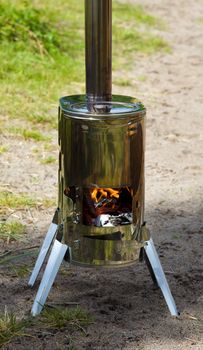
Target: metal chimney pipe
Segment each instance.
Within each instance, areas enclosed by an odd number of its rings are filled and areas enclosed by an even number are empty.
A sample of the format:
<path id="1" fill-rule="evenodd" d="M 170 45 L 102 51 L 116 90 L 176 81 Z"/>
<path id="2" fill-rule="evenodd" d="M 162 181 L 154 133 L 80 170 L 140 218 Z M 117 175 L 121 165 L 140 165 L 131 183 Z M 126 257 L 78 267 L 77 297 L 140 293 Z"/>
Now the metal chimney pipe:
<path id="1" fill-rule="evenodd" d="M 85 41 L 86 45 L 85 49 L 86 59 L 86 93 L 88 102 L 101 101 L 107 101 L 111 100 L 112 88 L 112 0 L 85 0 L 85 34 L 86 38 Z"/>

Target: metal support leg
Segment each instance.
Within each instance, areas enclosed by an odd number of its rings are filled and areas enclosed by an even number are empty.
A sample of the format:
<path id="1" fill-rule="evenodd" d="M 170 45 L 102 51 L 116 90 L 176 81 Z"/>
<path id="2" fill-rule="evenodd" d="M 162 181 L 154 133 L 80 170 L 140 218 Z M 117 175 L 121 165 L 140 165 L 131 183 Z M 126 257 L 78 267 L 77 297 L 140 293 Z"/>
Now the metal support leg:
<path id="1" fill-rule="evenodd" d="M 172 316 L 178 316 L 179 314 L 174 300 L 172 295 L 167 281 L 160 261 L 155 247 L 152 239 L 150 239 L 145 247 L 145 251 L 152 268 L 158 284 L 162 292 L 168 307 L 170 311 Z"/>
<path id="2" fill-rule="evenodd" d="M 143 258 L 145 262 L 151 277 L 155 287 L 158 288 L 159 288 L 159 286 L 157 282 L 157 280 L 152 267 L 149 260 L 145 250 L 143 247 Z"/>
<path id="3" fill-rule="evenodd" d="M 51 252 L 50 257 L 49 257 L 45 271 L 39 287 L 31 312 L 33 316 L 35 316 L 40 313 L 45 303 L 56 276 L 68 248 L 68 246 L 59 242 L 58 240 L 55 240 Z"/>
<path id="4" fill-rule="evenodd" d="M 50 226 L 46 235 L 40 251 L 37 259 L 33 270 L 28 283 L 29 286 L 33 286 L 39 273 L 45 259 L 53 240 L 55 236 L 57 231 L 58 225 L 52 222 Z"/>

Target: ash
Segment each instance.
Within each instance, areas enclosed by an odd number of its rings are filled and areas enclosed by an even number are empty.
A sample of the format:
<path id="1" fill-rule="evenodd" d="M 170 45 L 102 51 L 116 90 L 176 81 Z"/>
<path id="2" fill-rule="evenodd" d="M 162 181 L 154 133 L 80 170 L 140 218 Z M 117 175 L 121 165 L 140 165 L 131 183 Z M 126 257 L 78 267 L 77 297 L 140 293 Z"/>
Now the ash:
<path id="1" fill-rule="evenodd" d="M 127 225 L 132 223 L 132 212 L 127 212 L 129 213 L 124 213 L 116 215 L 105 214 L 99 215 L 95 220 L 94 218 L 92 224 L 98 227 L 114 227 L 120 225 Z"/>

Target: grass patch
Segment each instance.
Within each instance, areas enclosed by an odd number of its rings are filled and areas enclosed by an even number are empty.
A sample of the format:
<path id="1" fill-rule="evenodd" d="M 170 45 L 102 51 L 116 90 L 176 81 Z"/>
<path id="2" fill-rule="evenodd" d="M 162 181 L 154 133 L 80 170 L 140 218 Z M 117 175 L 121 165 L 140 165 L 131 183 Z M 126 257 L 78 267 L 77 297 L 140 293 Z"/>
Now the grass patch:
<path id="1" fill-rule="evenodd" d="M 52 156 L 49 156 L 45 158 L 40 160 L 40 163 L 43 164 L 51 164 L 56 162 L 56 158 Z"/>
<path id="2" fill-rule="evenodd" d="M 11 192 L 7 191 L 1 191 L 0 194 L 0 201 L 1 205 L 0 214 L 4 215 L 7 213 L 8 209 L 19 210 L 26 210 L 30 208 L 35 208 L 39 209 L 40 207 L 47 208 L 56 206 L 56 199 L 51 198 L 37 199 L 26 194 L 20 193 L 22 194 L 15 194 Z"/>
<path id="3" fill-rule="evenodd" d="M 130 79 L 122 78 L 116 78 L 114 81 L 115 85 L 126 87 L 131 86 L 133 85 L 131 80 Z"/>
<path id="4" fill-rule="evenodd" d="M 32 257 L 36 259 L 39 253 L 39 249 L 37 248 L 33 248 L 31 249 L 26 249 L 16 255 L 12 254 L 8 254 L 8 255 L 2 258 L 0 258 L 0 266 L 4 266 L 8 267 L 10 263 L 13 267 L 17 262 L 21 261 L 23 264 L 25 261 L 25 259 Z"/>
<path id="5" fill-rule="evenodd" d="M 22 266 L 11 266 L 12 271 L 13 271 L 15 277 L 23 278 L 27 277 L 30 273 L 30 269 L 26 266 L 28 265 L 24 265 Z"/>
<path id="6" fill-rule="evenodd" d="M 86 333 L 85 328 L 93 322 L 92 317 L 85 311 L 78 307 L 73 309 L 46 308 L 38 317 L 34 318 L 33 317 L 25 318 L 20 321 L 18 321 L 14 313 L 8 312 L 6 308 L 4 313 L 0 315 L 0 348 L 5 345 L 11 342 L 15 338 L 24 336 L 33 337 L 33 331 L 40 333 L 46 330 L 53 331 L 53 335 L 56 329 L 59 330 L 63 329 L 80 330 Z M 71 348 L 74 349 L 74 347 Z"/>
<path id="7" fill-rule="evenodd" d="M 115 34 L 115 43 L 117 44 L 114 50 L 116 56 L 120 57 L 120 61 L 124 57 L 128 57 L 128 66 L 132 62 L 135 52 L 141 52 L 146 54 L 150 54 L 161 51 L 170 53 L 170 48 L 166 43 L 164 39 L 160 38 L 161 37 L 150 35 L 152 34 L 144 33 L 140 34 L 136 29 L 128 28 L 124 29 L 121 24 L 120 28 L 117 27 Z M 117 62 L 119 64 L 119 57 Z"/>
<path id="8" fill-rule="evenodd" d="M 3 66 L 0 67 L 0 77 L 3 81 L 2 88 L 5 97 L 1 109 L 2 113 L 25 119 L 35 123 L 42 123 L 56 128 L 57 122 L 57 101 L 61 94 L 72 81 L 78 82 L 84 79 L 84 69 L 82 74 L 80 69 L 83 62 L 84 45 L 83 20 L 83 2 L 59 0 L 57 4 L 52 0 L 45 3 L 36 0 L 32 2 L 22 0 L 8 1 L 2 0 L 1 4 L 0 19 L 1 26 L 0 29 L 0 40 L 1 44 L 0 57 Z M 52 111 L 54 108 L 54 116 Z"/>
<path id="9" fill-rule="evenodd" d="M 31 197 L 27 195 L 23 194 L 15 194 L 11 192 L 6 191 L 2 191 L 1 193 L 0 191 L 0 202 L 2 207 L 8 207 L 12 209 L 21 209 L 33 207 L 37 206 L 37 201 Z"/>
<path id="10" fill-rule="evenodd" d="M 15 127 L 11 127 L 8 129 L 9 133 L 19 136 L 23 137 L 26 140 L 33 140 L 38 142 L 41 141 L 50 141 L 51 139 L 50 137 L 45 135 L 41 133 L 37 130 L 29 130 L 22 128 Z"/>
<path id="11" fill-rule="evenodd" d="M 43 153 L 44 155 L 44 152 L 54 152 L 56 149 L 56 145 L 52 143 L 49 143 L 43 142 L 43 145 L 42 143 L 40 148 L 38 144 L 37 147 L 33 147 L 32 149 L 32 153 L 34 154 L 41 155 Z"/>
<path id="12" fill-rule="evenodd" d="M 45 143 L 43 144 L 44 150 L 49 151 L 54 151 L 56 148 L 55 143 L 54 145 L 50 143 Z"/>
<path id="13" fill-rule="evenodd" d="M 135 5 L 127 3 L 122 3 L 118 1 L 115 1 L 113 5 L 113 17 L 114 23 L 132 23 L 136 22 L 137 25 L 143 25 L 143 24 L 149 27 L 151 27 L 159 29 L 165 29 L 165 23 L 159 18 L 152 15 L 145 11 L 143 7 L 140 5 Z"/>
<path id="14" fill-rule="evenodd" d="M 27 1 L 29 0 L 2 0 L 0 4 L 0 77 L 1 81 L 0 92 L 4 97 L 1 102 L 0 113 L 12 117 L 27 120 L 34 124 L 41 124 L 53 128 L 57 128 L 57 110 L 58 98 L 62 95 L 84 92 L 85 71 L 84 64 L 84 0 L 63 0 L 43 2 L 39 0 Z M 163 28 L 163 23 L 157 18 L 149 14 L 140 6 L 127 3 L 122 4 L 114 0 L 113 5 L 113 46 L 114 54 L 113 58 L 114 66 L 120 69 L 121 63 L 129 69 L 136 51 L 149 54 L 159 51 L 168 51 L 169 47 L 165 41 L 152 33 L 151 29 Z M 37 136 L 27 134 L 24 130 L 25 138 L 37 140 Z M 77 91 L 79 83 L 82 91 Z"/>
<path id="15" fill-rule="evenodd" d="M 152 29 L 165 29 L 164 22 L 160 19 L 147 13 L 140 5 L 138 5 L 115 2 L 113 8 L 114 13 L 113 18 L 113 55 L 116 59 L 112 62 L 115 69 L 119 69 L 119 66 L 125 67 L 125 63 L 127 63 L 128 70 L 133 62 L 136 53 L 140 52 L 146 54 L 152 54 L 160 51 L 170 53 L 170 48 L 166 41 L 162 38 L 152 33 Z"/>
<path id="16" fill-rule="evenodd" d="M 45 126 L 53 129 L 57 129 L 58 127 L 57 110 L 57 106 L 54 106 L 54 110 L 55 114 L 54 116 L 49 113 L 49 115 L 46 115 L 46 109 L 43 115 L 39 113 L 41 111 L 36 111 L 34 115 L 30 114 L 26 116 L 27 117 L 25 118 L 33 124 L 38 124 L 45 125 Z"/>
<path id="17" fill-rule="evenodd" d="M 56 198 L 45 198 L 47 199 L 43 199 L 43 200 L 40 205 L 41 205 L 46 208 L 52 207 L 56 207 L 57 203 L 57 202 Z"/>
<path id="18" fill-rule="evenodd" d="M 16 317 L 13 313 L 9 313 L 6 308 L 4 314 L 0 314 L 0 347 L 11 342 L 15 336 L 24 336 L 23 331 L 26 325 L 25 321 L 17 321 Z"/>
<path id="19" fill-rule="evenodd" d="M 79 329 L 84 330 L 83 327 L 90 325 L 93 321 L 92 317 L 84 310 L 78 307 L 76 308 L 46 308 L 43 312 L 40 317 L 40 323 L 49 329 L 63 329 L 69 327 L 73 328 L 74 329 Z"/>
<path id="20" fill-rule="evenodd" d="M 0 146 L 0 155 L 8 151 L 8 147 L 4 146 Z"/>
<path id="21" fill-rule="evenodd" d="M 26 227 L 21 222 L 17 221 L 13 221 L 13 222 L 6 223 L 8 222 L 2 223 L 0 221 L 0 238 L 8 243 L 11 241 L 14 241 L 22 239 L 22 238 L 26 233 Z"/>

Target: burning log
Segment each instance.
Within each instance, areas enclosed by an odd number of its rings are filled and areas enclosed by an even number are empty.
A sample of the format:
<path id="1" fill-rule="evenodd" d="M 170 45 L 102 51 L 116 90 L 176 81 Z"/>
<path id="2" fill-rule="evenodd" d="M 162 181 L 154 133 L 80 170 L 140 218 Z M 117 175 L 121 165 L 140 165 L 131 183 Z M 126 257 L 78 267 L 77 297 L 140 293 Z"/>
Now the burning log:
<path id="1" fill-rule="evenodd" d="M 126 225 L 132 223 L 132 200 L 130 188 L 126 187 L 118 189 L 112 188 L 89 188 L 84 190 L 83 195 L 83 223 L 86 225 L 93 225 L 99 227 L 113 227 L 119 225 Z"/>

